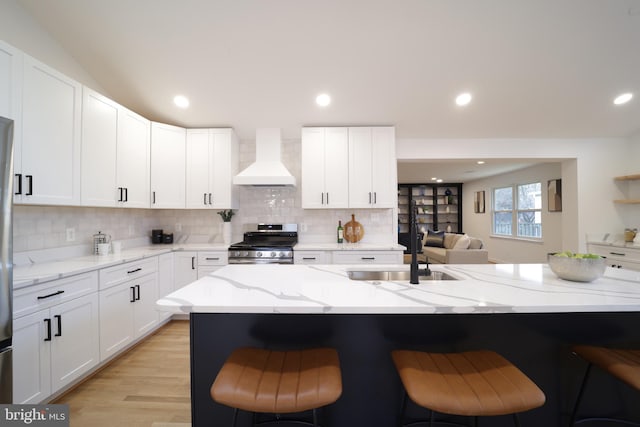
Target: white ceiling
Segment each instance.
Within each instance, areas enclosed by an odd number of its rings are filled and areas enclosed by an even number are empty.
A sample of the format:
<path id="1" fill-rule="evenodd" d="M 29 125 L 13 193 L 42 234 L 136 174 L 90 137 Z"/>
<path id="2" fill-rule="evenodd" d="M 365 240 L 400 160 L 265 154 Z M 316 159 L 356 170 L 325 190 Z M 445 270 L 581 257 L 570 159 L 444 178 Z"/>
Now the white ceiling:
<path id="1" fill-rule="evenodd" d="M 253 139 L 257 127 L 281 127 L 285 138 L 299 138 L 301 125 L 395 125 L 398 138 L 596 137 L 627 136 L 640 130 L 640 0 L 100 0 L 19 0 L 22 4 L 116 101 L 153 120 L 188 127 L 234 126 L 241 139 Z M 455 106 L 452 99 L 462 90 L 474 93 L 473 103 L 464 109 Z M 623 91 L 632 91 L 637 96 L 625 107 L 614 107 L 612 98 Z M 315 107 L 314 98 L 322 90 L 332 94 L 333 102 L 326 110 Z M 179 93 L 189 96 L 192 106 L 186 111 L 177 109 L 170 100 Z"/>

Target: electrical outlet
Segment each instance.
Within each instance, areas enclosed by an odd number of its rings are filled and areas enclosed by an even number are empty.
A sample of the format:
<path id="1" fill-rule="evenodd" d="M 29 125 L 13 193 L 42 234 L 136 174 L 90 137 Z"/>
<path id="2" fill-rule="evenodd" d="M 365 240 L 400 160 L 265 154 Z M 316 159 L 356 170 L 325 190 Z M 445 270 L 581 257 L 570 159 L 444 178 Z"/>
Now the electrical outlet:
<path id="1" fill-rule="evenodd" d="M 66 240 L 67 242 L 71 242 L 75 241 L 75 228 L 67 228 L 66 231 Z"/>
<path id="2" fill-rule="evenodd" d="M 181 232 L 182 230 L 182 224 L 180 223 L 176 223 L 175 226 L 175 231 L 177 232 Z"/>
<path id="3" fill-rule="evenodd" d="M 301 226 L 301 231 L 303 232 L 307 232 L 307 225 L 306 223 L 302 223 Z"/>

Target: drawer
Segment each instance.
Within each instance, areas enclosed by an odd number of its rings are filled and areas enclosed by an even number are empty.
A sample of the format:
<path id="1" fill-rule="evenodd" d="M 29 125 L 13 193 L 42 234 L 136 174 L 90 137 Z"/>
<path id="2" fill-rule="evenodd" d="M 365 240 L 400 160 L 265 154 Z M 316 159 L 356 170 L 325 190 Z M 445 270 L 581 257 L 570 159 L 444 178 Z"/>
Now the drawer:
<path id="1" fill-rule="evenodd" d="M 129 280 L 147 275 L 156 272 L 158 268 L 158 260 L 156 256 L 151 258 L 127 263 L 106 268 L 99 271 L 99 288 L 102 290 L 119 284 Z"/>
<path id="2" fill-rule="evenodd" d="M 337 251 L 333 251 L 333 264 L 403 264 L 402 251 L 343 251 L 345 252 Z"/>
<path id="3" fill-rule="evenodd" d="M 210 251 L 208 252 L 198 252 L 198 266 L 214 266 L 227 265 L 228 261 L 228 251 Z"/>
<path id="4" fill-rule="evenodd" d="M 594 244 L 590 244 L 588 247 L 589 251 L 595 254 L 609 258 L 607 259 L 624 260 L 634 262 L 640 262 L 640 250 L 633 248 L 629 248 L 614 246 L 607 246 Z"/>
<path id="5" fill-rule="evenodd" d="M 330 254 L 324 251 L 296 251 L 294 248 L 294 264 L 330 264 Z"/>
<path id="6" fill-rule="evenodd" d="M 15 319 L 34 312 L 98 291 L 98 272 L 94 271 L 86 273 L 72 276 L 61 279 L 19 289 L 14 291 L 13 296 L 13 315 Z"/>

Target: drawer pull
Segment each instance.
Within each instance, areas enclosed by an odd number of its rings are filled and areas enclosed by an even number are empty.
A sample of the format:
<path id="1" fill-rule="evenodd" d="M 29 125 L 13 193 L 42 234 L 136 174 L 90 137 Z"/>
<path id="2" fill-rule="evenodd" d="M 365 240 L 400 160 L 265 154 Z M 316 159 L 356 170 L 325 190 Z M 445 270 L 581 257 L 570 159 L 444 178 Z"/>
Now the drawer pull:
<path id="1" fill-rule="evenodd" d="M 216 261 L 220 259 L 219 257 L 214 257 L 216 258 L 210 257 L 206 257 L 205 259 L 209 261 Z"/>
<path id="2" fill-rule="evenodd" d="M 55 315 L 54 318 L 56 318 L 57 322 L 57 331 L 55 335 L 56 337 L 60 337 L 62 334 L 61 315 Z"/>
<path id="3" fill-rule="evenodd" d="M 51 319 L 44 319 L 45 324 L 46 322 L 47 331 L 47 335 L 44 339 L 44 341 L 51 341 L 52 337 L 51 336 Z"/>
<path id="4" fill-rule="evenodd" d="M 375 260 L 375 257 L 361 257 L 361 260 Z"/>
<path id="5" fill-rule="evenodd" d="M 142 270 L 142 268 L 138 268 L 130 271 L 127 271 L 127 274 L 132 274 Z"/>
<path id="6" fill-rule="evenodd" d="M 619 256 L 623 256 L 627 255 L 625 253 L 611 252 L 608 254 L 613 255 Z"/>
<path id="7" fill-rule="evenodd" d="M 306 260 L 316 260 L 316 257 L 304 257 L 301 259 Z"/>
<path id="8" fill-rule="evenodd" d="M 39 300 L 49 298 L 58 295 L 62 294 L 66 291 L 62 290 L 59 290 L 59 291 L 43 296 L 38 296 L 37 299 Z"/>

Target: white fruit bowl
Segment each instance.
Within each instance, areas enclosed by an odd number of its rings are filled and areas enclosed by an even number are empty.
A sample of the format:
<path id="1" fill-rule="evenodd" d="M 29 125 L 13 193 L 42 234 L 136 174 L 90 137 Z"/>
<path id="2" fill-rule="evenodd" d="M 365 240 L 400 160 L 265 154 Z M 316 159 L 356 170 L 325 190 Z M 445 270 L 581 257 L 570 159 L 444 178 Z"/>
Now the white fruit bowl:
<path id="1" fill-rule="evenodd" d="M 606 267 L 605 258 L 576 258 L 564 256 L 559 256 L 555 254 L 548 254 L 548 264 L 552 271 L 560 278 L 571 281 L 584 282 L 590 282 L 599 278 L 604 274 Z"/>

